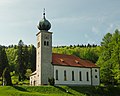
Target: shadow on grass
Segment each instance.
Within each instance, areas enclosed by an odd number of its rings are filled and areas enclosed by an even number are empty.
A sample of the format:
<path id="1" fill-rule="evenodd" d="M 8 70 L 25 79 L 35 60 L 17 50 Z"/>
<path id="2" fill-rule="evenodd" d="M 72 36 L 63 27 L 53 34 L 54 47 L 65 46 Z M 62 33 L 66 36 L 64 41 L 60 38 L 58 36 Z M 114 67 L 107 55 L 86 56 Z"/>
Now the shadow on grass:
<path id="1" fill-rule="evenodd" d="M 119 93 L 120 95 L 120 90 L 119 92 L 120 88 L 118 87 L 109 87 L 111 88 L 107 87 L 93 86 L 70 86 L 68 87 L 80 93 L 86 94 L 86 96 L 120 96 Z"/>
<path id="2" fill-rule="evenodd" d="M 73 95 L 74 95 L 74 94 L 68 91 L 68 90 L 58 86 L 53 86 L 56 88 L 57 88 L 63 92 Z"/>
<path id="3" fill-rule="evenodd" d="M 11 86 L 14 88 L 20 91 L 26 92 L 30 92 L 25 89 L 21 87 L 17 86 Z"/>
<path id="4" fill-rule="evenodd" d="M 88 86 L 70 86 L 68 87 L 78 92 L 79 93 L 86 94 L 86 96 L 97 96 L 95 95 L 100 96 L 104 96 L 105 92 L 104 94 L 104 91 L 102 92 L 103 89 L 99 88 L 100 87 Z"/>
<path id="5" fill-rule="evenodd" d="M 84 87 L 80 86 L 82 87 L 78 86 L 69 86 L 69 88 L 72 88 L 70 89 L 77 91 L 75 92 L 86 94 L 86 96 L 90 96 L 91 94 L 91 87 L 90 89 L 89 87 L 90 90 L 87 89 L 89 88 L 86 87 Z M 93 96 L 93 95 L 92 94 L 92 96 Z"/>

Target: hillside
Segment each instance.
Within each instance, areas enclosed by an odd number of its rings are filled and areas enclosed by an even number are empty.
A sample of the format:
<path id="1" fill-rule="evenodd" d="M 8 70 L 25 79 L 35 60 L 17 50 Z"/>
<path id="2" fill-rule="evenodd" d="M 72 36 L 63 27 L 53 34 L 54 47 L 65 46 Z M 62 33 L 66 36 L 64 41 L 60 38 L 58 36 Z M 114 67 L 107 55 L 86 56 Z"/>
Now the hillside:
<path id="1" fill-rule="evenodd" d="M 105 87 L 101 87 L 85 86 L 70 86 L 72 87 L 64 86 L 58 86 L 60 87 L 56 86 L 55 87 L 51 86 L 11 86 L 13 87 L 9 86 L 0 86 L 0 96 L 74 96 L 72 95 L 77 96 L 119 96 L 120 92 L 119 89 L 120 91 L 120 87 L 111 87 L 107 88 Z"/>

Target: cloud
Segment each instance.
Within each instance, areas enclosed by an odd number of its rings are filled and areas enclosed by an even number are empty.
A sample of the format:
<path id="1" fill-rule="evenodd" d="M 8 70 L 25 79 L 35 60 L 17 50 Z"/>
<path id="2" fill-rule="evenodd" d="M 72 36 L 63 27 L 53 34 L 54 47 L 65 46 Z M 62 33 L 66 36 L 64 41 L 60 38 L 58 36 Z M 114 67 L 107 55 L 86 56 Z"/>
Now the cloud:
<path id="1" fill-rule="evenodd" d="M 99 32 L 99 31 L 97 27 L 93 26 L 92 28 L 92 32 L 96 33 L 97 35 Z"/>
<path id="2" fill-rule="evenodd" d="M 104 23 L 105 22 L 107 17 L 105 16 L 101 16 L 97 18 L 98 23 Z"/>
<path id="3" fill-rule="evenodd" d="M 1 5 L 5 6 L 3 5 L 8 5 L 16 2 L 20 0 L 0 0 L 0 5 L 3 6 Z"/>
<path id="4" fill-rule="evenodd" d="M 69 17 L 58 17 L 51 20 L 56 23 L 61 23 L 70 22 L 75 24 L 75 23 L 88 22 L 96 19 L 94 18 L 96 17 L 84 16 L 74 16 L 76 15 Z"/>
<path id="5" fill-rule="evenodd" d="M 85 39 L 86 38 L 89 38 L 88 34 L 84 34 Z"/>
<path id="6" fill-rule="evenodd" d="M 106 32 L 110 32 L 114 31 L 115 26 L 113 25 L 115 24 L 110 23 L 112 24 L 109 24 L 106 30 Z"/>

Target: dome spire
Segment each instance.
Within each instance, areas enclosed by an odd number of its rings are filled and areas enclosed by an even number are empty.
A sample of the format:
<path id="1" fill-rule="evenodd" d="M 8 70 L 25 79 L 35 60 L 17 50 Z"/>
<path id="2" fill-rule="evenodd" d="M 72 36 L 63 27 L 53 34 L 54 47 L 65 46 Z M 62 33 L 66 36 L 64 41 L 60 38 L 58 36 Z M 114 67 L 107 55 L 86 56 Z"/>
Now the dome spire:
<path id="1" fill-rule="evenodd" d="M 39 26 L 37 26 L 40 31 L 47 31 L 51 28 L 51 24 L 50 23 L 45 17 L 45 9 L 44 7 L 43 14 L 43 19 L 41 20 L 40 21 L 38 25 Z"/>

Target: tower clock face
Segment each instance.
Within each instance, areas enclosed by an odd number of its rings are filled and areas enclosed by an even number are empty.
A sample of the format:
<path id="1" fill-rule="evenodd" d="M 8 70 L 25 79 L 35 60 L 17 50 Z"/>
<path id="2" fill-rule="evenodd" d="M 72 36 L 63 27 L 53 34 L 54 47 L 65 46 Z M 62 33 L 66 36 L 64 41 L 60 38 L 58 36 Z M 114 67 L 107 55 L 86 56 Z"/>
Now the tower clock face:
<path id="1" fill-rule="evenodd" d="M 49 39 L 49 35 L 45 34 L 44 37 L 45 39 Z"/>

